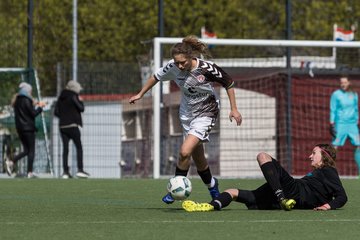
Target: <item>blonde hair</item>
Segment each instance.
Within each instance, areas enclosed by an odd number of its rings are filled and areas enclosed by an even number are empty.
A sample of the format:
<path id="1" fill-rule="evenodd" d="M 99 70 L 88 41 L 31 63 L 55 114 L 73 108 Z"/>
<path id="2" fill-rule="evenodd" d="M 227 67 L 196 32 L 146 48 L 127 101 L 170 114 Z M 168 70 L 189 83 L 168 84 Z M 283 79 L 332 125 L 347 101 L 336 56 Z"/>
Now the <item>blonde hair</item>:
<path id="1" fill-rule="evenodd" d="M 211 55 L 209 50 L 206 44 L 200 41 L 197 37 L 193 35 L 189 35 L 183 39 L 181 43 L 177 43 L 172 47 L 171 52 L 172 57 L 179 54 L 183 54 L 187 57 L 192 58 L 201 56 L 205 58 L 211 58 Z"/>
<path id="2" fill-rule="evenodd" d="M 11 100 L 11 106 L 14 107 L 15 105 L 16 100 L 18 96 L 18 93 L 17 93 L 15 94 L 14 94 Z"/>

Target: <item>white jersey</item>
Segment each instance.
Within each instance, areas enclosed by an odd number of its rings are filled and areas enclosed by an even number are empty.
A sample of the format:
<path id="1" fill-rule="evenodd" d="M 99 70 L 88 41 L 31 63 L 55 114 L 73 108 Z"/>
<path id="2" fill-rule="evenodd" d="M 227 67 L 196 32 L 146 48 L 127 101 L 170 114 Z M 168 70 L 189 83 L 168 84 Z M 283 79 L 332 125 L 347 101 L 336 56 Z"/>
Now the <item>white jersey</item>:
<path id="1" fill-rule="evenodd" d="M 174 60 L 170 60 L 166 65 L 158 70 L 154 75 L 157 80 L 162 81 L 174 80 L 181 90 L 182 94 L 182 98 L 180 106 L 180 117 L 185 116 L 189 119 L 192 119 L 200 117 L 207 117 L 216 118 L 219 112 L 219 99 L 213 87 L 213 82 L 217 82 L 227 89 L 233 87 L 233 81 L 229 75 L 218 66 L 211 62 L 196 58 L 197 62 L 197 66 L 191 71 L 182 71 L 175 65 Z"/>

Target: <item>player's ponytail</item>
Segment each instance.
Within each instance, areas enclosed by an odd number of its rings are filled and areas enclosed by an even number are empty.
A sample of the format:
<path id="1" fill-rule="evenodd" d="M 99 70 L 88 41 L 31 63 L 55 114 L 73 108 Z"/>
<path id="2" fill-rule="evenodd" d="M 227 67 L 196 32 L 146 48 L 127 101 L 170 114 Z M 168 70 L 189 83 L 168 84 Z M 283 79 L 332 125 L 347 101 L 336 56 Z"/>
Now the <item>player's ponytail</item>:
<path id="1" fill-rule="evenodd" d="M 209 50 L 206 44 L 200 41 L 197 37 L 193 35 L 189 35 L 183 39 L 181 43 L 178 43 L 174 45 L 171 51 L 172 56 L 179 54 L 183 54 L 190 58 L 196 57 L 211 58 L 211 55 Z"/>

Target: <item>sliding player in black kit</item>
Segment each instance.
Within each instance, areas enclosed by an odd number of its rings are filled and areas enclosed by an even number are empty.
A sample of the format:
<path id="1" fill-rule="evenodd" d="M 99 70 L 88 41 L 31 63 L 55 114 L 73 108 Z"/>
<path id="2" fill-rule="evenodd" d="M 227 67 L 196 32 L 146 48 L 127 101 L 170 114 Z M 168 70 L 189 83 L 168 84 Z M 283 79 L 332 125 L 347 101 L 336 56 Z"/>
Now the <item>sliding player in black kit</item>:
<path id="1" fill-rule="evenodd" d="M 220 210 L 228 205 L 233 201 L 244 203 L 248 209 L 268 210 L 273 209 L 279 209 L 290 210 L 294 208 L 299 209 L 329 210 L 340 208 L 347 202 L 347 196 L 335 167 L 336 151 L 330 144 L 317 144 L 309 157 L 313 171 L 300 179 L 296 179 L 289 175 L 287 171 L 273 158 L 268 154 L 263 152 L 258 154 L 257 160 L 267 182 L 255 190 L 227 189 L 209 203 L 197 203 L 190 200 L 184 201 L 182 206 L 186 211 L 191 212 Z"/>

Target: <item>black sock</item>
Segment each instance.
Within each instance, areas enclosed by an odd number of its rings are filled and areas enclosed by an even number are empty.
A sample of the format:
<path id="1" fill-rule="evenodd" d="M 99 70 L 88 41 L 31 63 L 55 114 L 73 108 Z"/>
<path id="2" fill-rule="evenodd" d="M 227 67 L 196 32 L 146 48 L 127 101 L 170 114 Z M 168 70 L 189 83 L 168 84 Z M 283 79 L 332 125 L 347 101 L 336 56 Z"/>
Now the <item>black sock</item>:
<path id="1" fill-rule="evenodd" d="M 250 209 L 253 210 L 258 209 L 258 207 L 257 203 L 256 198 L 253 191 L 245 190 L 243 190 L 239 189 L 238 195 L 235 201 L 237 202 L 244 203 L 247 207 L 250 211 Z"/>
<path id="2" fill-rule="evenodd" d="M 210 202 L 210 204 L 214 206 L 214 209 L 219 210 L 220 210 L 225 207 L 229 205 L 232 201 L 233 200 L 231 195 L 227 192 L 224 192 L 220 194 L 220 195 Z"/>
<path id="3" fill-rule="evenodd" d="M 184 170 L 180 169 L 177 165 L 176 167 L 175 176 L 185 176 L 186 177 L 188 173 L 188 170 Z"/>
<path id="4" fill-rule="evenodd" d="M 209 186 L 210 186 L 212 178 L 212 175 L 209 167 L 203 171 L 198 171 L 198 173 L 202 180 L 204 184 L 208 185 Z"/>
<path id="5" fill-rule="evenodd" d="M 279 201 L 280 201 L 285 198 L 279 179 L 279 176 L 276 168 L 273 163 L 274 162 L 268 162 L 260 166 L 262 172 L 267 182 L 270 186 Z"/>
<path id="6" fill-rule="evenodd" d="M 238 196 L 235 201 L 246 204 L 256 204 L 256 200 L 254 195 L 252 191 L 246 190 L 239 190 L 238 195 Z"/>

